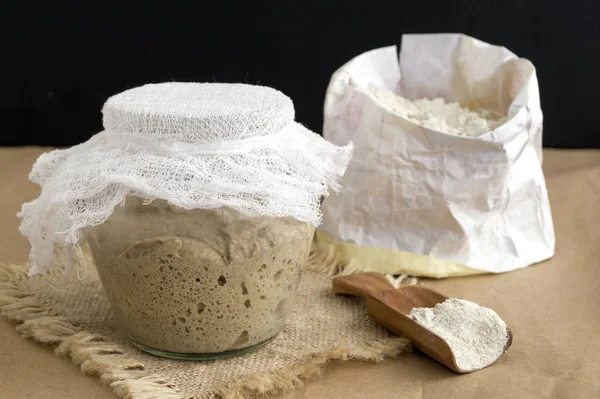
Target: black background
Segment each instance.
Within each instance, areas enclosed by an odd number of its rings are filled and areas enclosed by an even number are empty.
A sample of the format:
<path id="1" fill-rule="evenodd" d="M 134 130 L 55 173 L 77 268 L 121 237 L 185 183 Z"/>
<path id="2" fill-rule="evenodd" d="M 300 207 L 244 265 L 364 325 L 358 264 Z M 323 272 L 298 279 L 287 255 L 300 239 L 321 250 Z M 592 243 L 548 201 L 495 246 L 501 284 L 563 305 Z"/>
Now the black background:
<path id="1" fill-rule="evenodd" d="M 402 33 L 461 32 L 491 43 L 505 46 L 520 56 L 530 59 L 537 68 L 545 120 L 544 145 L 548 147 L 600 147 L 599 110 L 600 69 L 599 44 L 600 4 L 596 1 L 393 1 L 293 2 L 280 0 L 269 2 L 108 2 L 17 2 L 3 7 L 0 30 L 2 41 L 1 145 L 70 145 L 83 141 L 102 129 L 100 108 L 109 95 L 149 82 L 188 81 L 243 82 L 273 86 L 294 99 L 297 120 L 317 132 L 321 131 L 323 98 L 331 74 L 349 59 L 369 49 L 400 43 Z"/>

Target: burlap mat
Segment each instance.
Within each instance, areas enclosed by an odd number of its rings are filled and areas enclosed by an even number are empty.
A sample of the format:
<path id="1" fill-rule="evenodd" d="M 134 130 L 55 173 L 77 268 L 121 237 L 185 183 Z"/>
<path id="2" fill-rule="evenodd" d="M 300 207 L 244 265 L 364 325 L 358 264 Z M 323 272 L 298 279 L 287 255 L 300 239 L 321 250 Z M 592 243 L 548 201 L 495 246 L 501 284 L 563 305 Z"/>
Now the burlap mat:
<path id="1" fill-rule="evenodd" d="M 130 344 L 115 323 L 97 275 L 89 266 L 85 280 L 73 272 L 66 276 L 57 268 L 44 276 L 26 277 L 28 265 L 17 266 L 0 264 L 0 314 L 20 323 L 17 328 L 23 337 L 56 346 L 57 355 L 71 358 L 86 373 L 97 375 L 121 397 L 135 399 L 164 398 L 198 399 L 211 398 L 239 398 L 294 389 L 310 379 L 318 377 L 329 360 L 336 359 L 341 360 L 356 359 L 378 361 L 410 349 L 409 341 L 392 335 L 372 321 L 362 300 L 332 294 L 330 275 L 335 274 L 338 268 L 336 257 L 331 248 L 322 248 L 312 250 L 307 271 L 300 285 L 294 311 L 285 328 L 271 343 L 253 353 L 230 359 L 203 362 L 170 360 L 155 357 L 142 352 Z"/>

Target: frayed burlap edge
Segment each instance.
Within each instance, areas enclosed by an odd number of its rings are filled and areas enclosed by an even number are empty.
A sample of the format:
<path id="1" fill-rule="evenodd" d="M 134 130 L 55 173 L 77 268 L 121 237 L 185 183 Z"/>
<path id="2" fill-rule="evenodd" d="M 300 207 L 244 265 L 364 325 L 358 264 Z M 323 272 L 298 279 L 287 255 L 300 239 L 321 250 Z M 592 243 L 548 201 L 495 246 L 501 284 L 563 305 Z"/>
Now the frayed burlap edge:
<path id="1" fill-rule="evenodd" d="M 173 384 L 169 383 L 166 379 L 149 373 L 141 363 L 127 357 L 118 345 L 111 343 L 101 336 L 82 330 L 38 301 L 33 293 L 21 291 L 17 287 L 20 280 L 27 277 L 27 270 L 25 266 L 0 264 L 0 315 L 18 323 L 17 330 L 22 336 L 44 344 L 56 346 L 54 351 L 58 356 L 70 358 L 84 373 L 98 376 L 102 382 L 110 386 L 118 397 L 126 399 L 184 399 Z M 406 338 L 396 337 L 359 346 L 336 345 L 327 350 L 313 354 L 292 368 L 272 372 L 253 374 L 232 383 L 224 390 L 206 398 L 238 399 L 271 393 L 290 391 L 303 386 L 305 382 L 319 378 L 329 361 L 334 360 L 346 361 L 351 359 L 377 362 L 389 357 L 395 357 L 402 352 L 411 350 L 410 342 Z M 307 268 L 326 278 L 341 274 L 350 274 L 351 266 L 342 263 L 333 246 L 316 242 L 309 256 Z M 394 277 L 387 277 L 394 286 L 398 286 L 407 276 Z M 413 284 L 417 281 L 412 279 L 403 283 Z"/>
<path id="2" fill-rule="evenodd" d="M 217 397 L 221 397 L 225 399 L 241 399 L 262 394 L 291 391 L 302 386 L 307 382 L 321 377 L 326 366 L 331 360 L 339 360 L 343 361 L 354 360 L 360 360 L 378 362 L 386 358 L 394 358 L 403 352 L 413 350 L 410 343 L 406 338 L 398 337 L 379 342 L 373 342 L 368 345 L 352 347 L 342 346 L 335 346 L 327 350 L 314 354 L 303 363 L 287 370 L 279 370 L 274 372 L 254 374 L 233 383 Z"/>
<path id="3" fill-rule="evenodd" d="M 183 399 L 171 384 L 164 379 L 149 373 L 142 364 L 125 356 L 123 351 L 116 345 L 109 342 L 104 338 L 80 329 L 39 302 L 32 293 L 17 290 L 17 284 L 19 280 L 27 277 L 27 269 L 22 266 L 0 264 L 0 315 L 18 323 L 17 330 L 24 338 L 29 338 L 44 344 L 56 346 L 54 351 L 58 356 L 69 357 L 84 373 L 98 376 L 102 382 L 110 386 L 119 397 L 127 399 L 153 399 L 157 398 L 174 399 Z"/>

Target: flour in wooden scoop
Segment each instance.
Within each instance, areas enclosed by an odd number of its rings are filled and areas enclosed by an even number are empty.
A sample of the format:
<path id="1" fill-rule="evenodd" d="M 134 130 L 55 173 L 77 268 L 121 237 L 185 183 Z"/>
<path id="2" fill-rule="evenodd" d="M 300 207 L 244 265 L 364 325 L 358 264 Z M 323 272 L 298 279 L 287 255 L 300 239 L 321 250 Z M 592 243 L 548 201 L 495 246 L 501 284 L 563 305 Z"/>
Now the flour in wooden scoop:
<path id="1" fill-rule="evenodd" d="M 492 310 L 469 301 L 455 298 L 450 298 L 432 308 L 413 308 L 409 317 L 447 342 L 455 357 L 456 365 L 463 371 L 468 372 L 478 370 L 495 362 L 503 353 L 509 337 L 506 323 Z"/>

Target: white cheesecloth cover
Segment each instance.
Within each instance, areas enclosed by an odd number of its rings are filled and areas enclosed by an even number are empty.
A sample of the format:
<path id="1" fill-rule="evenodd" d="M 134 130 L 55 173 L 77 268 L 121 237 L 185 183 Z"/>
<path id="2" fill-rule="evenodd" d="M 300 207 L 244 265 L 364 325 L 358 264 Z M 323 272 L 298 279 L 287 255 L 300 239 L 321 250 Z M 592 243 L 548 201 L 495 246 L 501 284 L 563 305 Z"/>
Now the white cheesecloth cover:
<path id="1" fill-rule="evenodd" d="M 338 190 L 338 179 L 343 175 L 352 153 L 352 145 L 335 146 L 294 121 L 295 112 L 291 99 L 273 88 L 239 84 L 193 83 L 151 84 L 125 91 L 108 99 L 102 110 L 104 130 L 83 143 L 65 150 L 55 150 L 42 155 L 35 163 L 29 178 L 41 186 L 41 195 L 32 202 L 24 204 L 18 216 L 23 219 L 19 230 L 30 240 L 32 265 L 30 275 L 42 273 L 50 267 L 59 249 L 65 247 L 68 259 L 72 249 L 85 239 L 84 228 L 101 224 L 111 215 L 115 206 L 122 205 L 128 195 L 134 195 L 149 201 L 159 198 L 184 209 L 209 209 L 228 207 L 252 216 L 288 217 L 318 225 L 321 219 L 320 199 L 328 194 L 328 188 Z"/>

